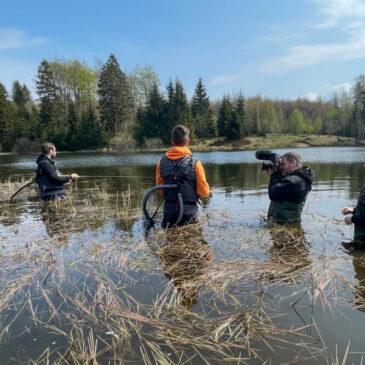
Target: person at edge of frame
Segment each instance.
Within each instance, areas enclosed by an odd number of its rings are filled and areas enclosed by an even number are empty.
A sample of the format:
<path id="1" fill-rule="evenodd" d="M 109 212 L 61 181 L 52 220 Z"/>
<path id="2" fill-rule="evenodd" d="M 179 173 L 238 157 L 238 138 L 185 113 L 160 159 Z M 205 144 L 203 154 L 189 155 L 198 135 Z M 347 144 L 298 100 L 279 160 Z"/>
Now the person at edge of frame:
<path id="1" fill-rule="evenodd" d="M 269 198 L 271 200 L 268 212 L 268 219 L 269 223 L 276 223 L 281 224 L 299 222 L 301 219 L 301 215 L 307 196 L 311 189 L 314 177 L 314 172 L 309 166 L 302 167 L 302 160 L 300 155 L 296 153 L 290 152 L 283 155 L 280 166 L 273 166 L 273 169 L 268 169 L 267 173 L 270 177 L 270 181 L 268 189 Z"/>
<path id="2" fill-rule="evenodd" d="M 363 248 L 365 248 L 365 184 L 364 184 L 358 198 L 356 208 L 348 207 L 344 207 L 341 211 L 342 214 L 346 216 L 344 220 L 347 225 L 354 224 L 354 243 L 357 244 Z M 365 169 L 365 164 L 363 166 Z"/>
<path id="3" fill-rule="evenodd" d="M 206 180 L 205 173 L 202 163 L 198 160 L 193 159 L 191 152 L 187 146 L 190 142 L 190 130 L 186 127 L 182 125 L 176 125 L 172 131 L 171 144 L 173 145 L 158 162 L 156 168 L 156 185 L 171 184 L 178 184 L 183 200 L 183 216 L 179 225 L 199 222 L 199 216 L 198 201 L 200 197 L 205 198 L 209 196 L 210 192 L 209 186 Z M 164 215 L 162 225 L 163 228 L 171 227 L 176 222 L 178 215 L 177 190 L 173 189 L 167 189 L 163 191 L 163 196 L 165 200 L 164 211 Z"/>
<path id="4" fill-rule="evenodd" d="M 65 197 L 65 193 L 63 187 L 64 184 L 72 181 L 76 181 L 79 177 L 79 174 L 73 173 L 68 176 L 60 176 L 58 170 L 55 165 L 56 152 L 56 148 L 54 144 L 49 142 L 44 142 L 41 146 L 42 154 L 37 158 L 36 162 L 38 166 L 36 173 L 36 179 L 40 194 L 41 199 L 47 201 L 47 200 L 62 199 Z"/>

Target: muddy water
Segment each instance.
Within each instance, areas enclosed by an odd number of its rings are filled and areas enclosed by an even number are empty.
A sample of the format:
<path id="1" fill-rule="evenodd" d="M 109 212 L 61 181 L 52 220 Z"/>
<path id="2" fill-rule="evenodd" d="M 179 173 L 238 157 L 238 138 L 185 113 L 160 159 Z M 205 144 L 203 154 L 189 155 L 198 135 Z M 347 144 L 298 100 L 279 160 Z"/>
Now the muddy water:
<path id="1" fill-rule="evenodd" d="M 146 343 L 155 342 L 171 363 L 203 363 L 203 358 L 210 363 L 231 362 L 261 363 L 266 360 L 276 363 L 291 361 L 295 363 L 337 363 L 346 356 L 349 362 L 360 363 L 365 348 L 362 334 L 365 323 L 365 283 L 365 252 L 347 252 L 341 242 L 351 240 L 353 229 L 345 225 L 339 210 L 346 205 L 354 205 L 365 178 L 365 148 L 309 148 L 296 150 L 316 173 L 315 183 L 305 205 L 301 226 L 292 230 L 288 238 L 305 242 L 305 249 L 287 248 L 288 234 L 267 229 L 264 219 L 269 203 L 267 192 L 268 177 L 261 170 L 261 163 L 254 159 L 254 151 L 195 153 L 195 157 L 202 160 L 213 195 L 201 205 L 203 223 L 197 235 L 202 254 L 194 270 L 173 271 L 180 259 L 174 249 L 162 254 L 155 247 L 171 238 L 156 232 L 146 234 L 140 212 L 141 199 L 145 191 L 154 185 L 154 173 L 159 154 L 58 154 L 57 164 L 62 173 L 76 172 L 82 176 L 76 186 L 68 187 L 68 194 L 74 198 L 72 207 L 60 210 L 33 199 L 25 199 L 13 205 L 1 203 L 0 237 L 1 241 L 0 262 L 0 353 L 1 363 L 46 363 L 47 359 L 61 363 L 62 355 L 71 363 L 90 361 L 92 351 L 89 343 L 97 343 L 97 361 L 102 364 L 122 362 L 143 363 L 149 356 L 151 363 L 159 362 L 157 355 Z M 168 290 L 170 297 L 185 290 L 194 294 L 189 298 L 182 296 L 176 309 L 163 316 L 165 332 L 167 323 L 183 331 L 190 326 L 197 331 L 198 343 L 173 341 L 166 333 L 162 336 L 150 322 L 132 317 L 136 313 L 150 319 L 157 319 L 153 306 Z M 15 179 L 33 174 L 35 156 L 0 156 L 0 176 L 3 180 L 11 175 Z M 121 308 L 128 309 L 121 322 L 115 322 L 115 316 L 105 315 L 106 286 L 121 300 Z M 132 190 L 129 219 L 122 220 L 115 213 L 125 207 L 125 192 Z M 203 344 L 207 337 L 218 344 L 226 344 L 225 355 L 218 354 Z M 257 334 L 250 344 L 255 351 L 248 351 L 245 341 L 253 330 L 245 321 L 250 313 Z M 139 332 L 128 323 L 128 335 L 116 332 L 128 318 L 138 324 Z M 215 333 L 231 316 L 236 316 L 225 333 Z M 264 328 L 257 323 L 257 308 L 266 314 Z M 127 348 L 126 342 L 134 349 L 121 351 L 118 347 Z M 169 346 L 175 346 L 179 349 L 174 353 Z M 288 150 L 277 150 L 281 155 Z"/>

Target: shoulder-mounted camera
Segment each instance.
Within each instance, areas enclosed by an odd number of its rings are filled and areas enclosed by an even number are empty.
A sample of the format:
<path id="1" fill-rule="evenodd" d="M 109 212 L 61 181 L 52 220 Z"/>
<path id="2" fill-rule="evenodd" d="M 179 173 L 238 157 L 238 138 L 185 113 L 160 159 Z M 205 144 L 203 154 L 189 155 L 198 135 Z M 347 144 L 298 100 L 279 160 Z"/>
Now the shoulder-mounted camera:
<path id="1" fill-rule="evenodd" d="M 279 154 L 274 153 L 270 150 L 259 150 L 255 152 L 256 159 L 260 160 L 271 161 L 269 162 L 264 162 L 262 165 L 262 171 L 271 169 L 275 171 L 277 171 L 279 168 L 281 164 L 282 158 Z"/>

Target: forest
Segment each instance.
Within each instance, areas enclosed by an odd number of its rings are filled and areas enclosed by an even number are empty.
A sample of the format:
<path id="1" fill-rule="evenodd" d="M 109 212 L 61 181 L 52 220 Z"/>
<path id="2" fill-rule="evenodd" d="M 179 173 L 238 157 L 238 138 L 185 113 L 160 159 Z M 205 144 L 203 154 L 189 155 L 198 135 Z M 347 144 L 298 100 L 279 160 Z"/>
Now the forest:
<path id="1" fill-rule="evenodd" d="M 159 148 L 169 143 L 171 128 L 178 123 L 190 127 L 192 141 L 222 136 L 228 141 L 235 141 L 252 135 L 264 136 L 269 133 L 300 135 L 304 134 L 331 135 L 354 137 L 356 141 L 364 141 L 365 111 L 365 75 L 360 75 L 355 79 L 351 93 L 334 94 L 328 101 L 318 98 L 314 102 L 301 97 L 295 100 L 273 99 L 260 96 L 244 96 L 240 90 L 217 100 L 211 100 L 202 79 L 198 78 L 192 99 L 188 100 L 183 84 L 179 79 L 171 79 L 162 91 L 159 78 L 152 66 L 136 66 L 132 72 L 123 72 L 115 55 L 110 55 L 106 63 L 91 68 L 86 62 L 73 59 L 56 58 L 42 61 L 38 68 L 34 86 L 38 98 L 32 97 L 29 87 L 15 80 L 9 92 L 0 81 L 0 151 L 20 153 L 38 152 L 40 143 L 47 140 L 54 142 L 59 150 L 70 151 L 105 148 L 121 151 Z"/>

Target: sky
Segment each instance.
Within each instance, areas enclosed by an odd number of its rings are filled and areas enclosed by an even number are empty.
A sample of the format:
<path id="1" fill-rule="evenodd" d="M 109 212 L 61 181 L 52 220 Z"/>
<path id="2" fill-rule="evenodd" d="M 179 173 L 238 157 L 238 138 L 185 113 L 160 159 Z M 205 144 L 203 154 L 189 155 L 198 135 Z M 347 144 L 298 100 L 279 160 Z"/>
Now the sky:
<path id="1" fill-rule="evenodd" d="M 241 92 L 246 97 L 259 95 L 275 99 L 293 99 L 304 97 L 314 101 L 318 96 L 329 98 L 338 93 L 350 90 L 355 78 L 365 72 L 365 0 L 170 0 L 123 0 L 103 1 L 65 0 L 61 2 L 37 0 L 31 1 L 19 0 L 15 1 L 1 0 L 0 23 L 0 80 L 10 93 L 13 81 L 17 80 L 27 85 L 35 97 L 35 80 L 38 66 L 43 59 L 51 60 L 57 57 L 82 60 L 93 66 L 106 61 L 111 53 L 116 56 L 124 72 L 132 72 L 136 66 L 152 65 L 162 83 L 160 87 L 163 92 L 169 80 L 181 79 L 189 98 L 193 95 L 198 78 L 202 78 L 211 100 L 219 99 L 226 94 L 235 95 Z"/>

